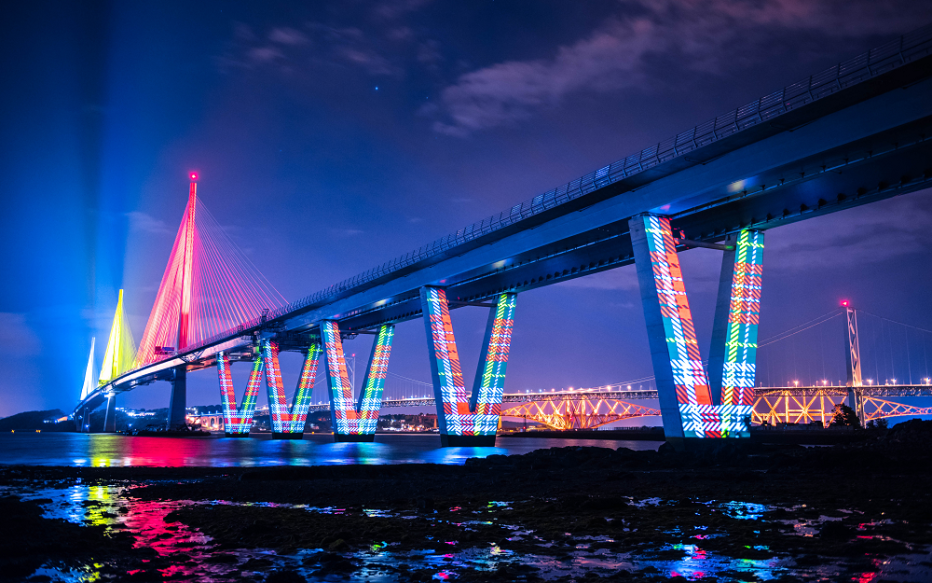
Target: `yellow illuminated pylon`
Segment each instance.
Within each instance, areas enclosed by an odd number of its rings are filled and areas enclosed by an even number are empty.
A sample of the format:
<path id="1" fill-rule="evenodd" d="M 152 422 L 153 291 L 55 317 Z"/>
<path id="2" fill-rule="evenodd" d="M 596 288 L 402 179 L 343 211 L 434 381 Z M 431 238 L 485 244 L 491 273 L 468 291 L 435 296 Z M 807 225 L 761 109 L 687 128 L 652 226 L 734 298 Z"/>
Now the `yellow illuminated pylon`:
<path id="1" fill-rule="evenodd" d="M 123 308 L 123 292 L 121 288 L 116 309 L 98 384 L 104 385 L 132 368 L 134 363 L 136 350 L 134 341 L 128 325 L 125 320 Z"/>

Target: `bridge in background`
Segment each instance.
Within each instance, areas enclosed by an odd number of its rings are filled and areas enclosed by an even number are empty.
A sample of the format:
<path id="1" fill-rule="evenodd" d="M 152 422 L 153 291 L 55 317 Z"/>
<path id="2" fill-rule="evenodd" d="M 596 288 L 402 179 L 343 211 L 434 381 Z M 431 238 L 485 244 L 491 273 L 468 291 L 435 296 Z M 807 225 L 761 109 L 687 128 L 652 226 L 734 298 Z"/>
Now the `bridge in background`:
<path id="1" fill-rule="evenodd" d="M 300 436 L 318 366 L 323 355 L 335 439 L 370 441 L 379 412 L 395 324 L 423 317 L 428 338 L 434 395 L 443 445 L 485 445 L 493 443 L 503 402 L 504 379 L 517 296 L 533 289 L 635 263 L 642 294 L 657 389 L 666 435 L 673 440 L 747 435 L 745 420 L 753 411 L 764 234 L 765 230 L 932 186 L 932 27 L 926 27 L 759 99 L 359 275 L 288 304 L 229 241 L 197 198 L 193 175 L 188 205 L 153 309 L 132 365 L 85 389 L 74 415 L 80 427 L 89 410 L 106 403 L 110 420 L 116 395 L 159 380 L 172 382 L 169 426 L 183 424 L 187 373 L 217 366 L 228 434 L 246 435 L 262 377 L 266 376 L 274 433 L 281 438 Z M 677 253 L 696 246 L 722 250 L 723 261 L 708 370 L 701 361 Z M 489 308 L 490 316 L 474 387 L 466 391 L 449 312 L 468 305 Z M 377 335 L 361 394 L 357 400 L 348 379 L 341 339 L 361 334 Z M 290 406 L 281 383 L 278 352 L 295 350 L 305 355 L 301 378 Z M 249 361 L 254 368 L 241 403 L 236 401 L 228 368 L 235 361 Z M 129 350 L 119 309 L 110 345 Z M 849 363 L 849 386 L 861 385 L 858 362 Z"/>

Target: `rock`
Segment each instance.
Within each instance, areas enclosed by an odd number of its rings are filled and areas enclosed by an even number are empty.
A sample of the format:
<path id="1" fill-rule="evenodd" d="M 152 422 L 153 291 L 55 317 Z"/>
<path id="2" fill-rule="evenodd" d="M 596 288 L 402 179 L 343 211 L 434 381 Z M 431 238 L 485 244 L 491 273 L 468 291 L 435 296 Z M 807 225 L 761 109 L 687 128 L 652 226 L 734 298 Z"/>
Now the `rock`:
<path id="1" fill-rule="evenodd" d="M 659 454 L 663 455 L 676 454 L 676 449 L 672 444 L 668 442 L 664 442 L 657 450 Z"/>
<path id="2" fill-rule="evenodd" d="M 279 571 L 274 571 L 265 579 L 265 583 L 307 583 L 307 579 L 297 571 L 291 570 L 283 570 Z"/>

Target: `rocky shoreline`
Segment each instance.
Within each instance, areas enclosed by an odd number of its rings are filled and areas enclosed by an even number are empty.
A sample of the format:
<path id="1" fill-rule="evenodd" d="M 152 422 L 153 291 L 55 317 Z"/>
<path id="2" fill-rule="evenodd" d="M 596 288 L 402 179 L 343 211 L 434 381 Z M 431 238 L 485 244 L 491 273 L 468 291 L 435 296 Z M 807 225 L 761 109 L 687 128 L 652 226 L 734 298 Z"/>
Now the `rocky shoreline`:
<path id="1" fill-rule="evenodd" d="M 390 580 L 428 581 L 441 571 L 417 557 L 439 556 L 462 557 L 493 551 L 502 557 L 493 567 L 466 564 L 447 573 L 456 580 L 661 581 L 677 576 L 673 567 L 694 556 L 696 547 L 725 566 L 702 575 L 708 581 L 755 580 L 753 569 L 738 574 L 729 562 L 784 564 L 770 575 L 785 582 L 875 574 L 874 581 L 899 579 L 880 572 L 893 559 L 910 564 L 902 581 L 932 566 L 932 422 L 913 421 L 898 425 L 880 437 L 849 445 L 815 448 L 723 441 L 697 452 L 680 453 L 665 445 L 658 451 L 577 447 L 537 450 L 527 454 L 470 459 L 462 466 L 414 465 L 245 468 L 57 468 L 20 466 L 0 468 L 0 485 L 8 491 L 74 488 L 77 480 L 87 487 L 120 487 L 123 502 L 113 502 L 113 514 L 120 515 L 119 504 L 173 504 L 162 519 L 167 528 L 185 529 L 211 537 L 210 555 L 235 567 L 231 580 L 286 581 L 386 577 Z M 188 566 L 176 573 L 196 573 L 201 561 L 188 553 L 160 554 L 140 543 L 132 528 L 88 527 L 41 515 L 42 501 L 26 501 L 10 496 L 0 499 L 0 511 L 17 519 L 0 529 L 1 580 L 21 580 L 42 564 L 74 569 L 96 561 L 101 580 L 162 580 L 175 564 Z M 271 553 L 282 560 L 232 558 L 245 549 Z M 395 559 L 378 563 L 386 548 Z"/>

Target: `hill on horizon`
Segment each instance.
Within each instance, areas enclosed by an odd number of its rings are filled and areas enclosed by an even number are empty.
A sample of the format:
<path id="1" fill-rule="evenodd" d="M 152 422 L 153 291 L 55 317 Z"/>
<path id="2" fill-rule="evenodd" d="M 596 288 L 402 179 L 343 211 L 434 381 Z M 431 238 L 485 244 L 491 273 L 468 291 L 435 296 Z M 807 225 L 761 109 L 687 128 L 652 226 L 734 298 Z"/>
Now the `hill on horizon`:
<path id="1" fill-rule="evenodd" d="M 41 430 L 46 431 L 52 431 L 73 430 L 73 427 L 67 423 L 58 424 L 44 423 L 45 419 L 63 417 L 67 415 L 59 409 L 51 409 L 53 410 L 33 411 L 22 412 L 5 418 L 0 419 L 0 431 L 24 430 L 29 431 Z"/>

